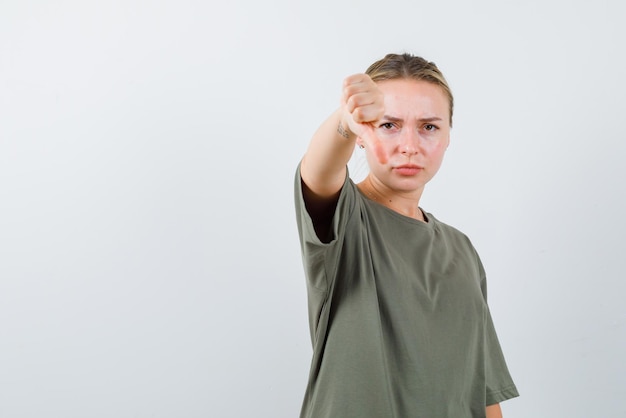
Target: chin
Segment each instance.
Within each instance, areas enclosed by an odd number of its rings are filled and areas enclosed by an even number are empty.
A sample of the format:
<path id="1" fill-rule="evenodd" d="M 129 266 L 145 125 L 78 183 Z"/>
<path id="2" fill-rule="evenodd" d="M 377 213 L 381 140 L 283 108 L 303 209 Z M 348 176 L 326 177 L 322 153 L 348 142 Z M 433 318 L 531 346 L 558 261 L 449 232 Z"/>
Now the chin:
<path id="1" fill-rule="evenodd" d="M 395 182 L 395 184 L 390 185 L 393 189 L 399 192 L 412 192 L 423 189 L 426 183 L 422 182 L 410 181 L 404 181 L 402 182 Z"/>

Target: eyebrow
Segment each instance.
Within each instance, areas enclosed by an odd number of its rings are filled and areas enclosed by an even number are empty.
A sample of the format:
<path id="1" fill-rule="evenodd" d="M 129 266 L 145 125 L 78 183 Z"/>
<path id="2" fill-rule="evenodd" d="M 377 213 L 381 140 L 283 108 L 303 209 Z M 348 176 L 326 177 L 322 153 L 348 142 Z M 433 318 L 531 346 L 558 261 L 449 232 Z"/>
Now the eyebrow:
<path id="1" fill-rule="evenodd" d="M 443 119 L 439 117 L 428 117 L 424 118 L 419 118 L 418 121 L 427 123 L 429 122 L 442 121 Z M 404 119 L 388 115 L 384 115 L 382 119 L 382 120 L 386 120 L 390 122 L 402 122 L 403 120 Z"/>

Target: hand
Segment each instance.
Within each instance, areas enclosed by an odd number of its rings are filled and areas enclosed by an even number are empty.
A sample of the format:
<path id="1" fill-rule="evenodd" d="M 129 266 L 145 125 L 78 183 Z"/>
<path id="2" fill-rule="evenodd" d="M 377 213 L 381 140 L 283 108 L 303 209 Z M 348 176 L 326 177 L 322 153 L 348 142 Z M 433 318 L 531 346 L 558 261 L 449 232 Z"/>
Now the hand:
<path id="1" fill-rule="evenodd" d="M 375 125 L 384 115 L 384 96 L 374 81 L 367 74 L 356 74 L 346 78 L 344 81 L 342 99 L 341 97 L 342 122 L 343 128 L 348 130 L 359 138 L 364 146 L 369 147 L 375 154 L 381 164 L 387 163 L 387 154 L 380 140 L 375 133 Z"/>

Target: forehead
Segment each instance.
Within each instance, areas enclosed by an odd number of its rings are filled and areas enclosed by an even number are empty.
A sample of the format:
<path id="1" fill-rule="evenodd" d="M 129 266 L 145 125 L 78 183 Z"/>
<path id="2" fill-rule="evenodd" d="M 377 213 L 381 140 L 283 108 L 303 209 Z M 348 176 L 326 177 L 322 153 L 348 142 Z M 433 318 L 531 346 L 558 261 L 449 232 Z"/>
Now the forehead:
<path id="1" fill-rule="evenodd" d="M 386 112 L 391 112 L 400 117 L 408 117 L 412 116 L 421 117 L 438 117 L 444 120 L 449 120 L 449 111 L 450 104 L 447 96 L 441 87 L 433 83 L 421 80 L 405 79 L 396 79 L 377 82 L 378 86 L 385 96 L 385 104 Z"/>

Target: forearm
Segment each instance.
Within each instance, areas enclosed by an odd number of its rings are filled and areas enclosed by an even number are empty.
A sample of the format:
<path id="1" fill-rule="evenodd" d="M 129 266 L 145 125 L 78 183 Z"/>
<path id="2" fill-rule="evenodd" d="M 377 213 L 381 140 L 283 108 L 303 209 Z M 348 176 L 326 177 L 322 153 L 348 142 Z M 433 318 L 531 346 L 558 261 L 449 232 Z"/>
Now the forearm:
<path id="1" fill-rule="evenodd" d="M 346 166 L 354 150 L 356 135 L 343 126 L 341 119 L 341 110 L 337 110 L 326 119 L 314 134 L 301 163 L 301 177 L 310 190 L 322 197 L 328 197 L 334 195 L 342 186 L 345 180 Z"/>
<path id="2" fill-rule="evenodd" d="M 499 404 L 493 404 L 495 405 L 490 405 L 486 407 L 486 418 L 503 418 L 500 406 Z"/>

